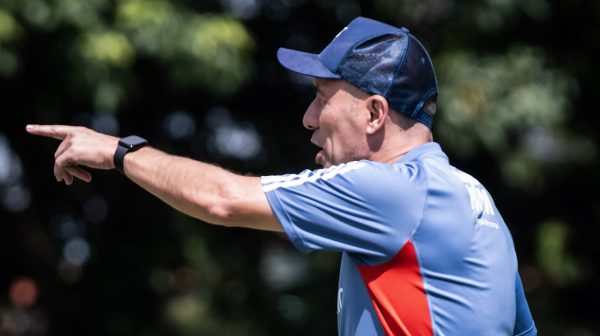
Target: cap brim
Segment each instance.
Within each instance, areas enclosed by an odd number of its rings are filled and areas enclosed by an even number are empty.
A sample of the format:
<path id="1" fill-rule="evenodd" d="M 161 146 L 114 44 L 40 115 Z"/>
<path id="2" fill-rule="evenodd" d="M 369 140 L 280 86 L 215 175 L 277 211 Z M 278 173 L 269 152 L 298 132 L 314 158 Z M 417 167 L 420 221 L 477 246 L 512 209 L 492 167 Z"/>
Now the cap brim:
<path id="1" fill-rule="evenodd" d="M 280 48 L 277 53 L 277 57 L 281 65 L 290 70 L 297 73 L 308 76 L 320 78 L 338 79 L 342 78 L 331 71 L 320 62 L 318 55 L 284 48 Z"/>

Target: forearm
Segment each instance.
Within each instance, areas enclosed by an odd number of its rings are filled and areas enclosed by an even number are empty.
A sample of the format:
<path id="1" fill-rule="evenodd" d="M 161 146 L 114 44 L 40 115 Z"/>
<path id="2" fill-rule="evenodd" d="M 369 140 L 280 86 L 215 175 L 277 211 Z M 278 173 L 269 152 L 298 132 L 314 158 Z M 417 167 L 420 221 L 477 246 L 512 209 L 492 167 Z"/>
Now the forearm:
<path id="1" fill-rule="evenodd" d="M 146 147 L 126 155 L 124 167 L 125 174 L 134 182 L 139 185 L 179 211 L 209 223 L 230 226 L 234 226 L 276 231 L 282 231 L 281 227 L 273 214 L 262 190 L 259 177 L 240 176 L 219 167 L 186 158 L 170 155 L 150 147 Z"/>
<path id="2" fill-rule="evenodd" d="M 272 211 L 264 193 L 259 178 L 237 175 L 216 166 L 181 157 L 170 155 L 149 147 L 145 147 L 124 156 L 124 172 L 133 181 L 162 200 L 180 211 L 209 223 L 230 226 L 236 226 L 275 231 L 283 231 Z M 26 130 L 31 134 L 55 138 L 62 141 L 55 152 L 54 175 L 58 181 L 65 181 L 69 186 L 77 178 L 87 182 L 92 180 L 91 174 L 81 167 L 88 167 L 98 169 L 115 169 L 113 159 L 118 142 L 118 138 L 96 132 L 87 128 L 62 125 L 27 125 Z"/>

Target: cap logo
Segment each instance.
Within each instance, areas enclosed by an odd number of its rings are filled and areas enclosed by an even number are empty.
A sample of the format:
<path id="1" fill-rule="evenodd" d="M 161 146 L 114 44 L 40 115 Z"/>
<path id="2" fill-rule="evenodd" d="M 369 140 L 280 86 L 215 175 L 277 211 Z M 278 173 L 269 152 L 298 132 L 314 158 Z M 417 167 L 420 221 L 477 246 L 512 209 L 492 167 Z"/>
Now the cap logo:
<path id="1" fill-rule="evenodd" d="M 334 38 L 335 39 L 337 39 L 342 33 L 348 29 L 348 27 L 344 27 Z"/>

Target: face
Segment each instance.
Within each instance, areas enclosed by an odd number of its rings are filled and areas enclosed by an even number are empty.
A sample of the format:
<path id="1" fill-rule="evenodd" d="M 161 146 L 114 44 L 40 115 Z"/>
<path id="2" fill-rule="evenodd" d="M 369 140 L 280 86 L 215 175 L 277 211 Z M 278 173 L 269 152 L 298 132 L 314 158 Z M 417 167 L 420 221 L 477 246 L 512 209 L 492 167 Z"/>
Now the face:
<path id="1" fill-rule="evenodd" d="M 313 131 L 311 142 L 322 149 L 316 154 L 315 162 L 324 167 L 366 158 L 367 154 L 365 127 L 368 117 L 363 106 L 363 100 L 357 95 L 357 90 L 345 81 L 338 80 L 314 79 L 316 96 L 305 113 L 303 120 L 304 127 Z"/>

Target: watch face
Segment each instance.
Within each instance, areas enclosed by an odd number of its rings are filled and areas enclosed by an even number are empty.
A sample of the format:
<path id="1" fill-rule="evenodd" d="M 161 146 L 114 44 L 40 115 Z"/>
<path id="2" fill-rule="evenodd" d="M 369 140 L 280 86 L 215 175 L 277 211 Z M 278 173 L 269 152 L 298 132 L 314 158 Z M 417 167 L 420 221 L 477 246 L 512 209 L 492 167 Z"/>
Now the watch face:
<path id="1" fill-rule="evenodd" d="M 122 146 L 132 149 L 134 148 L 138 148 L 147 144 L 148 143 L 146 139 L 140 137 L 135 135 L 131 135 L 123 138 L 119 140 L 119 144 Z"/>

